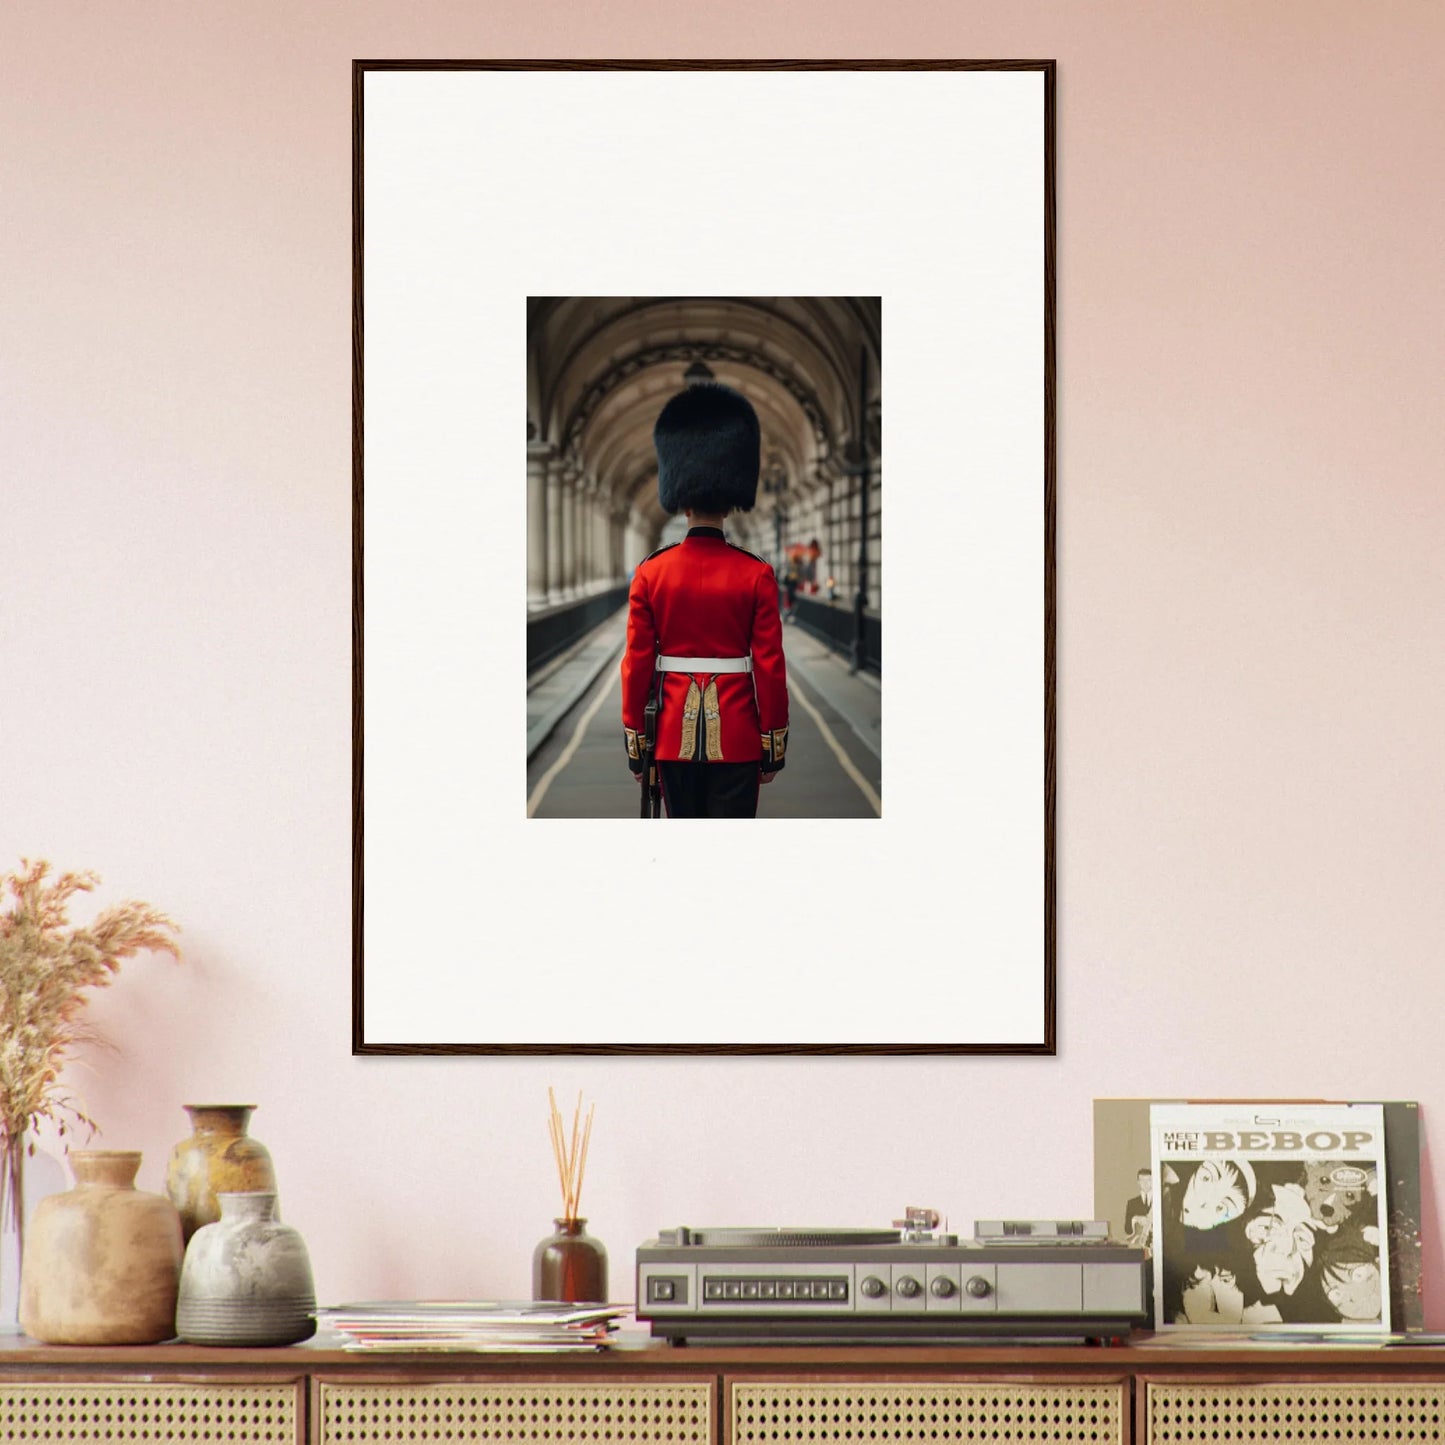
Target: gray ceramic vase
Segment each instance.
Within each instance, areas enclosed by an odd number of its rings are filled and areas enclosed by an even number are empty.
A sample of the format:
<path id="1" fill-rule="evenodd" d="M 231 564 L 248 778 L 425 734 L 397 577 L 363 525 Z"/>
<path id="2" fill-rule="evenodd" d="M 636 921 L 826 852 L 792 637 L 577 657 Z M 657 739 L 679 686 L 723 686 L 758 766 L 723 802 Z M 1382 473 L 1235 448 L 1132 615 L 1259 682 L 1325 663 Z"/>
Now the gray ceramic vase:
<path id="1" fill-rule="evenodd" d="M 285 1345 L 305 1339 L 314 1333 L 315 1291 L 308 1253 L 299 1232 L 276 1219 L 276 1195 L 272 1192 L 219 1192 L 220 1220 L 197 1229 L 187 1246 L 181 1273 L 175 1332 L 186 1342 L 202 1345 L 241 1346 Z"/>

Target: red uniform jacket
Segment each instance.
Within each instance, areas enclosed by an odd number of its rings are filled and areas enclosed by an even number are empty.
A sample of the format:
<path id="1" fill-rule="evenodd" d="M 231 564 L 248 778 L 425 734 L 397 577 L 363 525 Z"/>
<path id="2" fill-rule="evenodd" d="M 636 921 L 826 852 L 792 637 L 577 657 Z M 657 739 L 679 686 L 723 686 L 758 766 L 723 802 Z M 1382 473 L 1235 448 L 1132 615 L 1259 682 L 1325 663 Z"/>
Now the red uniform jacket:
<path id="1" fill-rule="evenodd" d="M 751 673 L 666 672 L 658 717 L 656 759 L 662 761 L 759 762 L 763 771 L 772 772 L 784 767 L 788 728 L 788 700 L 777 585 L 772 567 L 763 559 L 726 541 L 720 528 L 691 529 L 685 540 L 652 554 L 637 567 L 630 589 L 627 643 L 621 666 L 623 724 L 629 763 L 635 773 L 642 770 L 641 742 L 645 710 L 657 655 L 692 658 L 753 658 Z"/>

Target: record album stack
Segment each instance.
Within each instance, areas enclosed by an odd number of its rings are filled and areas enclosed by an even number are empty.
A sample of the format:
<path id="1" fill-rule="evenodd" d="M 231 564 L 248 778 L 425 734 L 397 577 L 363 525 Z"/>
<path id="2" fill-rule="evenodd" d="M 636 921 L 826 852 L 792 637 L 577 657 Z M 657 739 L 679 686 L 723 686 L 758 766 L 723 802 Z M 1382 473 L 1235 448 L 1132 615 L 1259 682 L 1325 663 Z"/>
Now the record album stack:
<path id="1" fill-rule="evenodd" d="M 600 1304 L 573 1305 L 549 1302 L 388 1301 L 356 1303 L 316 1310 L 317 1325 L 343 1335 L 347 1349 L 371 1351 L 482 1351 L 515 1352 L 601 1349 L 610 1345 L 617 1319 L 631 1313 L 627 1306 Z"/>

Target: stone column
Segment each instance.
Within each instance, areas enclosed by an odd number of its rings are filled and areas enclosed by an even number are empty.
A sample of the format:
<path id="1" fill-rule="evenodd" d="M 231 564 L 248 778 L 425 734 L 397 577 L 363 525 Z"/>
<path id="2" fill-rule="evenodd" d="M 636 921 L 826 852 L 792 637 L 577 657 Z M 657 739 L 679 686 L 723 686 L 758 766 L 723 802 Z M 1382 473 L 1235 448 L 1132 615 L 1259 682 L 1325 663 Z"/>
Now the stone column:
<path id="1" fill-rule="evenodd" d="M 636 568 L 643 558 L 644 554 L 641 529 L 637 525 L 633 515 L 629 512 L 625 520 L 624 533 L 625 566 L 632 569 Z"/>
<path id="2" fill-rule="evenodd" d="M 609 537 L 608 502 L 600 487 L 595 498 L 596 503 L 593 515 L 593 534 L 594 578 L 598 590 L 604 590 L 616 579 L 612 568 L 608 545 Z"/>
<path id="3" fill-rule="evenodd" d="M 871 559 L 875 569 L 870 600 L 872 608 L 881 614 L 882 610 L 882 592 L 883 570 L 881 554 L 882 550 L 882 494 L 881 459 L 874 459 L 873 490 L 877 500 L 876 514 L 878 519 L 878 531 L 870 545 Z"/>
<path id="4" fill-rule="evenodd" d="M 607 512 L 607 533 L 606 554 L 609 583 L 622 583 L 625 579 L 627 567 L 624 554 L 622 535 L 622 520 L 623 514 L 614 503 L 610 503 Z"/>
<path id="5" fill-rule="evenodd" d="M 562 600 L 563 507 L 562 502 L 562 482 L 559 459 L 553 456 L 546 460 L 546 601 L 553 604 Z"/>
<path id="6" fill-rule="evenodd" d="M 547 541 L 547 465 L 551 450 L 550 444 L 529 441 L 527 451 L 527 600 L 529 608 L 543 606 L 547 600 Z"/>
<path id="7" fill-rule="evenodd" d="M 585 594 L 585 529 L 583 525 L 585 502 L 585 477 L 574 468 L 570 474 L 572 542 L 571 563 L 571 591 L 574 598 Z"/>
<path id="8" fill-rule="evenodd" d="M 828 561 L 828 573 L 834 577 L 836 595 L 841 598 L 844 579 L 840 529 L 834 479 L 830 477 L 826 481 L 827 494 L 826 513 L 827 518 L 825 539 Z"/>
<path id="9" fill-rule="evenodd" d="M 570 463 L 563 462 L 560 469 L 560 579 L 559 596 L 565 601 L 575 595 L 575 555 L 576 539 L 575 476 Z"/>
<path id="10" fill-rule="evenodd" d="M 580 541 L 579 574 L 580 589 L 584 595 L 590 595 L 595 589 L 595 480 L 585 473 L 579 482 L 580 523 L 579 528 Z"/>

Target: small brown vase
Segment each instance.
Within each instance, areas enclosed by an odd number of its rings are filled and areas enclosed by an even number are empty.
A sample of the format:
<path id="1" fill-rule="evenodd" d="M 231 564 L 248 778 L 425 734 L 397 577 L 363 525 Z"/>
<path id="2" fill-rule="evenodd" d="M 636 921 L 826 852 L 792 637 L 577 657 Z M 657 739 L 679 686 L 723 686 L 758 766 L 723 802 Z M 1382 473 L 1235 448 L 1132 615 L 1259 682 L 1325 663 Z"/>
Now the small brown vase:
<path id="1" fill-rule="evenodd" d="M 272 1161 L 266 1146 L 248 1135 L 247 1128 L 255 1105 L 183 1105 L 194 1129 L 191 1137 L 177 1144 L 170 1155 L 166 1177 L 166 1193 L 181 1215 L 184 1237 L 188 1241 L 198 1228 L 221 1219 L 217 1195 L 222 1192 L 276 1192 L 276 1179 Z"/>
<path id="2" fill-rule="evenodd" d="M 134 1182 L 142 1155 L 133 1151 L 76 1151 L 69 1156 L 77 1187 L 39 1201 L 26 1234 L 21 1279 L 20 1324 L 30 1337 L 51 1344 L 150 1344 L 175 1337 L 175 1313 L 183 1253 L 181 1225 L 176 1208 L 164 1197 L 135 1189 Z"/>
<path id="3" fill-rule="evenodd" d="M 586 1218 L 559 1218 L 554 1221 L 557 1232 L 538 1243 L 533 1255 L 533 1299 L 567 1302 L 603 1303 L 608 1300 L 607 1255 L 603 1244 L 585 1232 Z"/>

